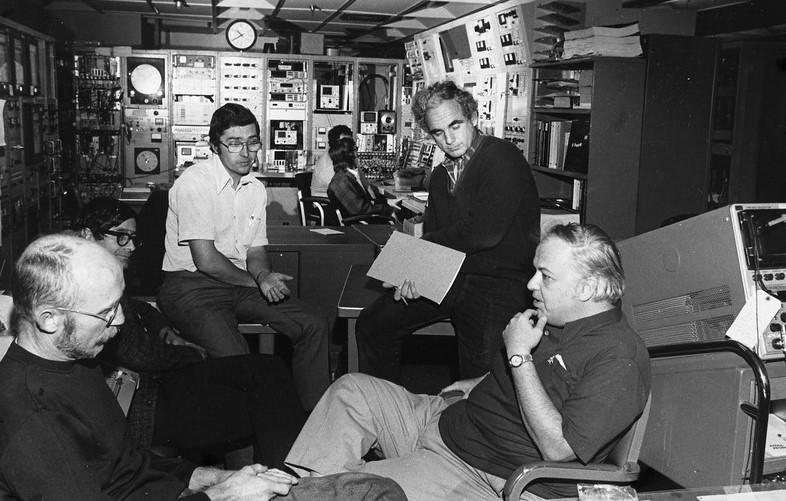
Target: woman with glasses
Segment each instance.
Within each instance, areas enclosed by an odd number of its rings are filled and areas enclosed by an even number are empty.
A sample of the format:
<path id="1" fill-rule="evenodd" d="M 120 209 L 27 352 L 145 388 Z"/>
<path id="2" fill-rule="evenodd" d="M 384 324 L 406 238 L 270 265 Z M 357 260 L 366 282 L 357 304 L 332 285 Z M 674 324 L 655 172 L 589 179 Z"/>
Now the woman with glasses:
<path id="1" fill-rule="evenodd" d="M 388 205 L 385 199 L 377 194 L 365 178 L 356 163 L 356 154 L 357 148 L 355 142 L 352 138 L 342 138 L 328 151 L 334 167 L 334 175 L 328 187 L 328 196 L 333 204 L 338 207 L 343 217 L 376 214 L 384 216 L 393 216 L 395 210 Z"/>
<path id="2" fill-rule="evenodd" d="M 206 360 L 203 348 L 183 339 L 162 314 L 147 303 L 124 296 L 121 304 L 126 318 L 117 335 L 106 344 L 97 359 L 111 369 L 120 366 L 141 373 L 140 387 L 133 399 L 128 415 L 130 433 L 138 445 L 144 448 L 155 446 L 173 447 L 197 462 L 205 455 L 221 454 L 250 445 L 254 446 L 254 460 L 270 466 L 282 466 L 284 457 L 304 422 L 304 414 L 289 373 L 282 361 L 272 356 L 253 354 Z M 127 204 L 103 196 L 94 200 L 85 206 L 72 228 L 84 238 L 95 241 L 114 255 L 126 270 L 137 245 L 135 213 Z"/>

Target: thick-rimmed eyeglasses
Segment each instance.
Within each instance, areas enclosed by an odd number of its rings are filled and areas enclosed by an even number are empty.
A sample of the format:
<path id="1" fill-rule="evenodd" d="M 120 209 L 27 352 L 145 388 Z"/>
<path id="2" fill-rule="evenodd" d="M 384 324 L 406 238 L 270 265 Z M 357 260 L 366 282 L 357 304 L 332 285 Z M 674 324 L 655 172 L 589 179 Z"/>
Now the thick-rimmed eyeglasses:
<path id="1" fill-rule="evenodd" d="M 110 235 L 115 237 L 118 245 L 122 247 L 126 246 L 132 240 L 137 248 L 141 243 L 141 239 L 137 237 L 136 233 L 130 233 L 122 232 L 111 230 L 100 230 L 102 234 Z"/>
<path id="2" fill-rule="evenodd" d="M 111 326 L 116 317 L 120 307 L 120 303 L 118 302 L 107 315 L 103 316 L 78 310 L 60 307 L 55 307 L 56 310 L 79 314 L 92 317 L 101 320 L 105 323 L 107 328 Z"/>
<path id="3" fill-rule="evenodd" d="M 221 145 L 225 146 L 230 153 L 239 153 L 243 150 L 244 146 L 248 152 L 253 153 L 259 151 L 261 148 L 261 142 L 258 138 L 256 139 L 250 139 L 246 142 L 236 141 L 230 141 L 229 143 L 219 142 Z"/>

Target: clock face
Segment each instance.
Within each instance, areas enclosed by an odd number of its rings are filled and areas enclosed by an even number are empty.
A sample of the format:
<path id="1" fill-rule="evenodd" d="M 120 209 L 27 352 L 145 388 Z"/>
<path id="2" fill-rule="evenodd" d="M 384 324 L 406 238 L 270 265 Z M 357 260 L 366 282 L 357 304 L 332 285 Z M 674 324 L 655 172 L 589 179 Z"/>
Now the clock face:
<path id="1" fill-rule="evenodd" d="M 148 150 L 142 150 L 137 154 L 136 159 L 136 167 L 138 171 L 148 173 L 152 172 L 156 170 L 159 164 L 159 160 L 157 156 L 154 151 Z"/>
<path id="2" fill-rule="evenodd" d="M 253 46 L 257 39 L 257 34 L 255 26 L 248 21 L 238 20 L 230 24 L 226 31 L 226 37 L 229 45 L 238 50 L 245 50 Z"/>

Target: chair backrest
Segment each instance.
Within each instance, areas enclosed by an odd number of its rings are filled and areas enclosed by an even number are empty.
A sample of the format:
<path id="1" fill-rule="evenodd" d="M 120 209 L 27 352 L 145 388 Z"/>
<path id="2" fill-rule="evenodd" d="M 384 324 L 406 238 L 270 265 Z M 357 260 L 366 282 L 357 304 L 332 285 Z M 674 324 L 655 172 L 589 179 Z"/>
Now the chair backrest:
<path id="1" fill-rule="evenodd" d="M 310 170 L 306 172 L 297 172 L 295 175 L 295 184 L 297 189 L 299 193 L 299 198 L 310 197 L 311 195 L 311 185 L 313 174 Z"/>
<path id="2" fill-rule="evenodd" d="M 605 462 L 616 465 L 621 466 L 627 463 L 637 463 L 647 426 L 651 405 L 652 395 L 650 394 L 643 410 L 639 418 L 629 429 L 612 450 L 608 456 Z"/>

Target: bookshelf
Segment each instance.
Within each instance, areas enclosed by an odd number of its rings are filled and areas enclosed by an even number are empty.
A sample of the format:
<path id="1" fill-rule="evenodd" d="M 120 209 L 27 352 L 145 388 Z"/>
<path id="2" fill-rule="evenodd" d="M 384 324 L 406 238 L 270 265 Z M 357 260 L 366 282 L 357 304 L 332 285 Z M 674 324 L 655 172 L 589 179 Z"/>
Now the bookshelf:
<path id="1" fill-rule="evenodd" d="M 639 58 L 591 57 L 549 62 L 533 63 L 533 105 L 529 158 L 541 197 L 570 200 L 572 207 L 580 213 L 582 221 L 600 225 L 615 240 L 635 235 L 643 99 L 645 83 L 645 61 Z"/>

